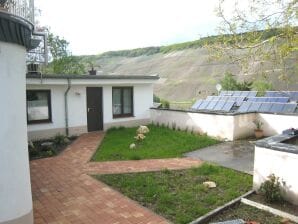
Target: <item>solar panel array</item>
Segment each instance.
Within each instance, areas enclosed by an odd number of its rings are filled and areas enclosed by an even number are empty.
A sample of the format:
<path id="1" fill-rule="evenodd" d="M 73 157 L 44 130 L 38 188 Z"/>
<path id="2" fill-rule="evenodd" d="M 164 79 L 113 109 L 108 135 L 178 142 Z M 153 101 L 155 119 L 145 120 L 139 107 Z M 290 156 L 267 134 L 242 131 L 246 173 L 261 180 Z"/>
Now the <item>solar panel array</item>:
<path id="1" fill-rule="evenodd" d="M 235 96 L 250 97 L 256 97 L 257 93 L 257 91 L 221 91 L 219 96 Z"/>
<path id="2" fill-rule="evenodd" d="M 288 97 L 248 97 L 247 100 L 249 102 L 270 102 L 285 103 L 289 102 L 290 98 Z"/>
<path id="3" fill-rule="evenodd" d="M 289 97 L 290 99 L 290 101 L 294 101 L 297 102 L 298 100 L 298 91 L 266 91 L 265 96 L 266 97 Z"/>
<path id="4" fill-rule="evenodd" d="M 240 112 L 259 112 L 278 113 L 294 113 L 296 109 L 297 105 L 298 104 L 290 103 L 278 103 L 252 102 L 246 102 L 248 101 L 242 103 L 242 104 L 237 111 Z"/>
<path id="5" fill-rule="evenodd" d="M 199 100 L 190 108 L 194 110 L 204 111 L 208 111 L 235 112 L 241 112 L 245 113 L 250 112 L 281 113 L 298 113 L 297 104 L 292 101 L 298 101 L 298 91 L 287 92 L 267 91 L 264 97 L 257 97 L 257 91 L 221 91 L 220 96 L 209 96 L 204 100 Z"/>
<path id="6" fill-rule="evenodd" d="M 236 102 L 216 100 L 209 101 L 211 100 L 198 100 L 192 107 L 192 109 L 196 110 L 200 110 L 217 111 L 230 112 L 235 103 Z"/>
<path id="7" fill-rule="evenodd" d="M 240 106 L 243 101 L 244 101 L 246 97 L 236 96 L 208 96 L 206 100 L 213 101 L 228 101 L 235 102 L 236 104 L 236 106 Z"/>

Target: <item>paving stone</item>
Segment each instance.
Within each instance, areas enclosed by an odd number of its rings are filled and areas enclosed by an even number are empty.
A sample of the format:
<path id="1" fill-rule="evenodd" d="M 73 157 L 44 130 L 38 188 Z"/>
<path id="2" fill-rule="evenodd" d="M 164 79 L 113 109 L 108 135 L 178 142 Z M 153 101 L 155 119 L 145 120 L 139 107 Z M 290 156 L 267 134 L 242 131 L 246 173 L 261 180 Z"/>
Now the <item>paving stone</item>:
<path id="1" fill-rule="evenodd" d="M 34 215 L 34 224 L 53 223 L 74 224 L 76 223 L 97 224 L 138 224 L 145 223 L 164 224 L 169 223 L 169 221 L 147 209 L 101 182 L 96 180 L 89 175 L 92 174 L 106 174 L 132 172 L 154 171 L 166 169 L 184 169 L 199 165 L 203 162 L 197 159 L 185 158 L 164 159 L 131 161 L 97 162 L 89 162 L 91 158 L 104 136 L 104 132 L 93 132 L 81 136 L 70 145 L 59 156 L 31 161 L 30 165 Z"/>

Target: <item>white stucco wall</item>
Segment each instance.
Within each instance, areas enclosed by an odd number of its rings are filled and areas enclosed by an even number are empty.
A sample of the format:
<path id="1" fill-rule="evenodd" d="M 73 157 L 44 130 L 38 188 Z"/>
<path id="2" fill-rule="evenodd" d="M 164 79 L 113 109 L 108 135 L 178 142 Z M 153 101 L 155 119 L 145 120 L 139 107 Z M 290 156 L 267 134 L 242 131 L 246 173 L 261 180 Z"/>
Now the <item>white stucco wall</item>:
<path id="1" fill-rule="evenodd" d="M 112 84 L 105 83 L 104 85 L 96 84 L 81 85 L 77 82 L 74 81 L 68 94 L 69 125 L 70 128 L 78 128 L 78 133 L 73 134 L 79 134 L 82 132 L 87 132 L 87 122 L 86 89 L 87 86 L 98 87 L 103 87 L 103 117 L 104 129 L 110 128 L 112 126 L 128 126 L 137 125 L 141 122 L 150 121 L 150 108 L 153 104 L 153 83 L 145 83 L 141 84 L 137 83 L 133 84 L 129 84 L 125 83 L 125 85 L 119 80 L 118 84 L 114 84 L 116 80 L 112 80 Z M 27 89 L 44 89 L 51 90 L 52 121 L 51 123 L 34 124 L 28 124 L 28 132 L 31 139 L 39 138 L 43 136 L 46 137 L 50 137 L 60 130 L 64 135 L 65 123 L 64 100 L 64 94 L 67 88 L 65 83 L 58 82 L 54 84 L 49 84 L 46 82 L 41 83 L 34 80 L 34 83 L 30 82 L 27 85 Z M 112 109 L 112 86 L 133 86 L 134 112 L 134 116 L 127 118 L 113 118 Z M 39 136 L 35 133 L 38 131 L 48 131 L 48 134 L 43 134 Z"/>
<path id="2" fill-rule="evenodd" d="M 291 115 L 287 115 L 267 114 L 263 114 L 261 113 L 257 115 L 259 119 L 263 124 L 264 135 L 266 136 L 270 136 L 283 133 L 282 132 L 282 131 L 290 128 L 298 128 L 298 116 Z"/>
<path id="3" fill-rule="evenodd" d="M 253 186 L 255 190 L 258 190 L 260 186 L 267 178 L 270 174 L 274 174 L 275 176 L 279 177 L 281 181 L 285 181 L 286 185 L 281 188 L 283 188 L 283 192 L 285 199 L 297 205 L 298 205 L 298 180 L 296 172 L 298 168 L 298 156 L 297 154 L 278 151 L 260 147 L 255 147 L 254 171 L 253 182 Z"/>
<path id="4" fill-rule="evenodd" d="M 257 115 L 256 113 L 248 113 L 246 114 L 239 114 L 234 116 L 234 139 L 241 139 L 249 137 L 254 136 L 255 125 L 254 125 L 253 121 L 256 119 Z"/>
<path id="5" fill-rule="evenodd" d="M 32 212 L 32 202 L 30 178 L 27 142 L 26 107 L 25 72 L 26 65 L 25 62 L 25 48 L 18 45 L 8 43 L 0 42 L 0 99 L 1 105 L 0 116 L 1 120 L 0 131 L 0 223 L 17 219 Z M 26 224 L 33 223 L 31 215 L 30 219 Z"/>
<path id="6" fill-rule="evenodd" d="M 183 130 L 187 129 L 194 132 L 205 133 L 210 136 L 221 139 L 232 140 L 234 139 L 234 117 L 231 115 L 221 115 L 202 113 L 196 113 L 180 111 L 165 110 L 161 110 L 151 109 L 151 118 L 152 122 L 167 125 L 170 127 L 175 123 L 176 127 L 178 127 Z"/>
<path id="7" fill-rule="evenodd" d="M 150 109 L 153 105 L 153 84 L 139 84 L 133 86 L 133 94 L 134 108 L 133 106 L 134 113 L 134 117 L 122 118 L 113 118 L 112 109 L 112 86 L 105 86 L 103 90 L 104 100 L 104 124 L 110 124 L 106 126 L 109 126 L 118 123 L 123 123 L 128 121 L 132 121 L 137 119 L 140 120 L 150 119 Z M 113 85 L 116 86 L 118 85 Z"/>
<path id="8" fill-rule="evenodd" d="M 28 131 L 37 131 L 41 130 L 54 129 L 65 128 L 65 107 L 64 96 L 66 89 L 67 91 L 67 86 L 63 85 L 27 85 L 27 90 L 50 90 L 51 94 L 52 123 L 28 124 Z M 69 127 L 86 126 L 87 122 L 86 105 L 86 86 L 72 86 L 68 93 L 68 99 L 69 121 Z"/>

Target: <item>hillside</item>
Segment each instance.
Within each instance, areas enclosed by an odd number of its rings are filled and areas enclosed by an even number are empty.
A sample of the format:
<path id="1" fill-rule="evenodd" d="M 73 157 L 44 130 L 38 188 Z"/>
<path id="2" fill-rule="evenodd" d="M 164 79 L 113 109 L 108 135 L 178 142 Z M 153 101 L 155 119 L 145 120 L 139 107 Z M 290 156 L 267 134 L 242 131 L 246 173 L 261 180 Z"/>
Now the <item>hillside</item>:
<path id="1" fill-rule="evenodd" d="M 83 61 L 92 60 L 99 74 L 113 74 L 126 75 L 130 74 L 139 75 L 143 75 L 158 74 L 161 78 L 159 82 L 155 87 L 155 94 L 165 99 L 172 101 L 188 101 L 196 98 L 200 98 L 216 92 L 215 86 L 223 77 L 225 72 L 232 72 L 235 76 L 237 80 L 253 80 L 257 78 L 255 74 L 255 69 L 262 69 L 273 83 L 274 89 L 279 90 L 286 89 L 286 85 L 278 79 L 278 71 L 271 71 L 267 69 L 266 63 L 262 66 L 256 62 L 254 65 L 254 71 L 251 71 L 247 74 L 241 74 L 237 65 L 231 64 L 226 60 L 209 62 L 208 50 L 201 48 L 192 48 L 176 51 L 171 51 L 168 53 L 155 53 L 148 55 L 142 55 L 134 57 L 130 56 L 112 56 L 108 55 L 90 56 L 81 57 Z M 298 90 L 298 76 L 297 71 L 293 68 L 292 72 L 296 75 L 289 86 L 290 90 Z M 293 67 L 298 58 L 294 58 L 289 61 L 289 67 Z"/>

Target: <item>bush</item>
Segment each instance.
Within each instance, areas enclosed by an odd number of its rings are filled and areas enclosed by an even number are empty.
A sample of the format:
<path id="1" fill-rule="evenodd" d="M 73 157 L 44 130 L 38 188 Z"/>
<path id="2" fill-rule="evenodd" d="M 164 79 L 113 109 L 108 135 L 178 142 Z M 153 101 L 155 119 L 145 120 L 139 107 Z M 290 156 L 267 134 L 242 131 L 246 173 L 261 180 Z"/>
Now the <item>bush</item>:
<path id="1" fill-rule="evenodd" d="M 277 177 L 273 174 L 272 174 L 268 176 L 268 180 L 267 180 L 261 184 L 260 191 L 261 194 L 265 197 L 265 201 L 269 202 L 270 203 L 274 202 L 278 202 L 282 201 L 283 198 L 281 192 L 281 184 L 279 180 L 279 177 Z"/>
<path id="2" fill-rule="evenodd" d="M 67 137 L 66 136 L 59 133 L 60 134 L 55 135 L 55 137 L 53 139 L 54 144 L 58 146 L 64 145 L 68 143 L 69 141 Z"/>
<path id="3" fill-rule="evenodd" d="M 154 94 L 153 97 L 153 102 L 158 103 L 160 103 L 161 100 L 160 99 L 158 96 Z"/>
<path id="4" fill-rule="evenodd" d="M 170 104 L 169 101 L 165 100 L 161 100 L 162 108 L 169 109 L 170 108 Z"/>

